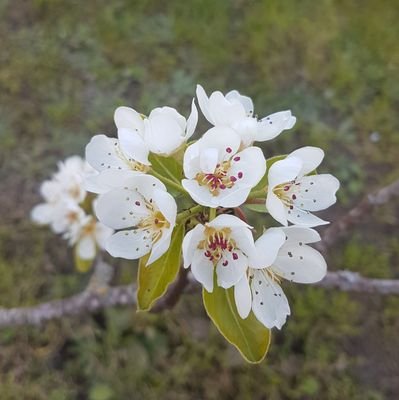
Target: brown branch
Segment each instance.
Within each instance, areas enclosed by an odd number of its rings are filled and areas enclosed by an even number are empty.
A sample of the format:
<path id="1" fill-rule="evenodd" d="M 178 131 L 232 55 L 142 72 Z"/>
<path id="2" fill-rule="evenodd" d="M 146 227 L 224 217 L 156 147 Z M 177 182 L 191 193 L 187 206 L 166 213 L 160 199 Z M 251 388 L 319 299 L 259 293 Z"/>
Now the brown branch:
<path id="1" fill-rule="evenodd" d="M 324 252 L 338 241 L 337 240 L 346 233 L 355 225 L 361 222 L 362 219 L 371 211 L 376 207 L 387 203 L 394 197 L 399 197 L 399 179 L 391 184 L 375 192 L 364 197 L 363 200 L 343 216 L 334 221 L 324 232 L 322 241 L 315 246 L 318 250 Z"/>

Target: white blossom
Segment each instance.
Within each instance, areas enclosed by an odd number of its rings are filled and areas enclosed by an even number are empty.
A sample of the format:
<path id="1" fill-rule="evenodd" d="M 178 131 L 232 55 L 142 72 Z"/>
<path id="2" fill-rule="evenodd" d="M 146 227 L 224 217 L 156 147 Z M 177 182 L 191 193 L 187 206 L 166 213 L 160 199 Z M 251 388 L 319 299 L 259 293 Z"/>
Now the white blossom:
<path id="1" fill-rule="evenodd" d="M 259 321 L 268 328 L 276 327 L 280 330 L 290 313 L 288 301 L 280 285 L 282 279 L 298 283 L 314 283 L 320 281 L 325 276 L 327 267 L 324 259 L 320 253 L 306 244 L 320 241 L 320 235 L 313 229 L 294 226 L 283 228 L 270 228 L 255 242 L 256 252 L 250 256 L 250 267 L 234 288 L 235 300 L 239 314 L 243 318 L 247 317 L 251 309 Z"/>
<path id="2" fill-rule="evenodd" d="M 316 226 L 326 224 L 327 222 L 313 215 L 311 212 L 322 210 L 327 208 L 336 202 L 336 193 L 339 187 L 339 181 L 333 176 L 329 174 L 307 175 L 316 169 L 320 164 L 324 156 L 323 150 L 315 147 L 304 147 L 289 154 L 285 159 L 275 162 L 270 168 L 268 172 L 268 189 L 266 203 L 267 209 L 271 216 L 283 225 L 287 225 L 288 221 L 294 224 L 306 226 Z"/>
<path id="3" fill-rule="evenodd" d="M 151 264 L 164 254 L 169 247 L 173 229 L 175 225 L 177 209 L 175 200 L 166 190 L 165 186 L 155 177 L 148 175 L 137 175 L 129 178 L 125 181 L 122 188 L 114 189 L 99 196 L 95 209 L 98 219 L 107 226 L 118 231 L 111 236 L 106 242 L 106 249 L 112 256 L 130 259 L 138 259 L 151 251 L 147 264 Z"/>
<path id="4" fill-rule="evenodd" d="M 244 147 L 250 146 L 255 141 L 264 141 L 273 139 L 280 134 L 283 130 L 290 129 L 294 126 L 296 119 L 289 110 L 275 113 L 260 119 L 254 113 L 254 106 L 251 98 L 242 95 L 236 90 L 231 91 L 224 96 L 220 91 L 215 91 L 208 97 L 201 85 L 197 85 L 196 93 L 201 110 L 206 119 L 215 126 L 226 126 L 232 128 L 239 134 Z"/>
<path id="5" fill-rule="evenodd" d="M 144 127 L 145 125 L 144 136 L 145 142 L 151 152 L 157 154 L 168 156 L 176 152 L 194 133 L 198 119 L 198 112 L 193 99 L 191 109 L 191 114 L 187 120 L 173 108 L 167 107 L 156 108 L 152 110 L 148 118 L 144 119 Z"/>
<path id="6" fill-rule="evenodd" d="M 202 138 L 188 147 L 184 155 L 183 166 L 186 179 L 182 179 L 182 185 L 194 200 L 203 206 L 216 207 L 220 206 L 227 207 L 235 207 L 244 203 L 250 191 L 260 180 L 266 172 L 266 163 L 261 149 L 257 147 L 249 147 L 239 152 L 241 138 L 229 127 L 214 127 L 204 134 Z"/>
<path id="7" fill-rule="evenodd" d="M 238 283 L 244 275 L 248 267 L 248 255 L 255 251 L 253 239 L 250 230 L 250 226 L 238 218 L 234 216 L 224 214 L 217 217 L 204 225 L 199 224 L 193 229 L 187 233 L 183 241 L 183 248 L 184 268 L 191 266 L 191 271 L 194 276 L 204 287 L 209 292 L 213 292 L 214 282 L 214 271 L 216 268 L 217 281 L 217 285 L 227 289 Z"/>
<path id="8" fill-rule="evenodd" d="M 93 260 L 98 249 L 104 250 L 106 241 L 110 237 L 113 232 L 113 230 L 95 219 L 92 215 L 84 215 L 83 217 L 75 221 L 75 223 L 71 224 L 68 230 L 64 235 L 64 238 L 69 240 L 69 245 L 75 245 L 77 253 L 80 259 L 85 260 Z"/>

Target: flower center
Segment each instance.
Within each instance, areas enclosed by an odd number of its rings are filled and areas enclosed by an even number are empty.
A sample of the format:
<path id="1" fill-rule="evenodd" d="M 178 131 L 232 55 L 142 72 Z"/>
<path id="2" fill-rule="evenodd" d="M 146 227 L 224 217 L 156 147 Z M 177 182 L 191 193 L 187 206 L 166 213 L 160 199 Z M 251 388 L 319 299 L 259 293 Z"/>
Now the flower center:
<path id="1" fill-rule="evenodd" d="M 153 244 L 160 239 L 162 235 L 163 229 L 170 229 L 170 223 L 159 210 L 155 208 L 152 203 L 146 201 L 146 207 L 151 213 L 143 219 L 142 219 L 138 226 L 141 229 L 148 231 L 151 236 Z"/>
<path id="2" fill-rule="evenodd" d="M 298 186 L 301 184 L 295 181 L 293 181 L 289 182 L 278 185 L 277 186 L 273 188 L 273 193 L 282 201 L 285 206 L 291 209 L 293 209 L 294 199 L 295 201 L 297 197 L 296 193 L 298 190 Z"/>
<path id="3" fill-rule="evenodd" d="M 150 168 L 149 166 L 141 163 L 137 161 L 132 158 L 127 158 L 121 149 L 117 142 L 115 143 L 116 151 L 116 152 L 119 158 L 120 158 L 128 165 L 129 169 L 133 170 L 134 171 L 146 173 Z M 121 167 L 118 168 L 121 169 Z"/>
<path id="4" fill-rule="evenodd" d="M 226 160 L 216 165 L 215 171 L 212 173 L 198 173 L 195 178 L 198 183 L 202 186 L 207 186 L 209 190 L 213 196 L 218 196 L 221 190 L 229 189 L 232 188 L 237 180 L 243 178 L 243 173 L 238 171 L 237 176 L 229 175 L 229 171 L 231 167 L 231 160 Z M 240 156 L 237 156 L 232 159 L 236 162 L 240 160 Z M 226 151 L 227 153 L 231 152 L 231 148 L 227 148 Z"/>
<path id="5" fill-rule="evenodd" d="M 204 255 L 211 261 L 215 264 L 222 258 L 224 252 L 228 252 L 231 253 L 234 260 L 238 259 L 238 254 L 234 250 L 236 249 L 236 245 L 235 241 L 231 237 L 231 228 L 223 228 L 218 230 L 214 228 L 210 227 L 206 227 L 204 233 L 206 238 L 200 242 L 198 246 L 199 249 L 204 250 Z M 223 263 L 223 266 L 227 266 L 229 261 L 225 260 Z"/>

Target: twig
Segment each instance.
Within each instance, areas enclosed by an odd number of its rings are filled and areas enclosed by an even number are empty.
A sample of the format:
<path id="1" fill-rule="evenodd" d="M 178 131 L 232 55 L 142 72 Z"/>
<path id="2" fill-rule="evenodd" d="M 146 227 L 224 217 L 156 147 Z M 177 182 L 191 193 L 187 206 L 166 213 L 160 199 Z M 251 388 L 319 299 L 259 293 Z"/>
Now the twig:
<path id="1" fill-rule="evenodd" d="M 132 306 L 136 304 L 136 289 L 135 285 L 108 287 L 109 278 L 107 274 L 107 268 L 96 268 L 97 273 L 85 291 L 81 293 L 65 299 L 52 301 L 29 307 L 21 307 L 8 309 L 0 308 L 0 328 L 11 327 L 22 325 L 39 325 L 47 321 L 68 316 L 75 316 L 95 312 L 99 310 L 111 307 L 128 305 Z M 356 206 L 345 215 L 332 224 L 325 232 L 322 245 L 318 246 L 318 250 L 325 250 L 333 245 L 337 240 L 353 226 L 361 221 L 364 216 L 373 208 L 386 203 L 399 194 L 399 180 L 386 187 L 379 190 L 373 194 L 367 196 Z M 316 285 L 328 289 L 337 289 L 344 291 L 371 293 L 382 295 L 399 295 L 399 280 L 381 279 L 372 279 L 363 277 L 358 273 L 346 271 L 327 272 L 327 276 Z M 173 307 L 177 302 L 188 283 L 186 270 L 182 270 L 177 280 L 170 288 L 164 297 L 158 301 L 153 309 L 154 313 Z"/>
<path id="2" fill-rule="evenodd" d="M 359 273 L 347 271 L 328 272 L 327 276 L 320 282 L 316 285 L 328 289 L 338 289 L 342 291 L 369 293 L 375 293 L 381 295 L 399 295 L 399 280 L 392 279 L 374 279 L 362 277 Z"/>
<path id="3" fill-rule="evenodd" d="M 387 203 L 394 197 L 399 197 L 399 179 L 391 184 L 375 192 L 364 197 L 362 201 L 359 203 L 347 213 L 332 223 L 325 231 L 323 235 L 322 241 L 318 243 L 315 247 L 319 250 L 323 252 L 332 247 L 333 244 L 351 228 L 355 225 L 361 222 L 364 217 L 374 208 Z"/>

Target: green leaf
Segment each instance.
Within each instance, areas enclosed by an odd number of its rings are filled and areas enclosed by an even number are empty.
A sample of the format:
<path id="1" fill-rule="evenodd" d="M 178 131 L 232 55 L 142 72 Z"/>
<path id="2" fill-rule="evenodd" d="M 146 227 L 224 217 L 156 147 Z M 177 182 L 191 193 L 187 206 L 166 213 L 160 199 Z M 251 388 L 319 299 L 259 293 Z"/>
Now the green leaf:
<path id="1" fill-rule="evenodd" d="M 252 312 L 246 319 L 242 319 L 239 315 L 235 304 L 233 288 L 225 289 L 215 285 L 213 292 L 210 293 L 203 289 L 203 301 L 207 313 L 222 335 L 237 348 L 246 361 L 253 363 L 258 363 L 263 360 L 268 350 L 270 342 L 270 330 L 263 326 L 256 318 Z"/>
<path id="2" fill-rule="evenodd" d="M 138 281 L 137 302 L 138 310 L 146 311 L 150 309 L 156 300 L 163 296 L 169 286 L 175 279 L 180 268 L 181 260 L 181 250 L 184 233 L 184 224 L 179 224 L 174 230 L 172 234 L 171 243 L 168 251 L 163 256 L 153 263 L 147 266 L 148 255 L 140 259 L 138 271 Z"/>
<path id="3" fill-rule="evenodd" d="M 92 259 L 84 259 L 80 258 L 77 251 L 77 247 L 75 246 L 73 252 L 74 250 L 74 261 L 76 270 L 82 273 L 84 273 L 88 272 L 91 268 L 94 260 Z"/>
<path id="4" fill-rule="evenodd" d="M 244 204 L 245 207 L 250 210 L 253 211 L 261 213 L 267 213 L 266 205 L 264 204 Z"/>
<path id="5" fill-rule="evenodd" d="M 183 178 L 183 166 L 175 158 L 171 157 L 164 157 L 151 153 L 149 157 L 149 161 L 151 162 L 153 170 L 168 179 L 180 185 Z M 173 187 L 169 187 L 166 182 L 165 185 L 172 194 L 179 194 Z"/>

